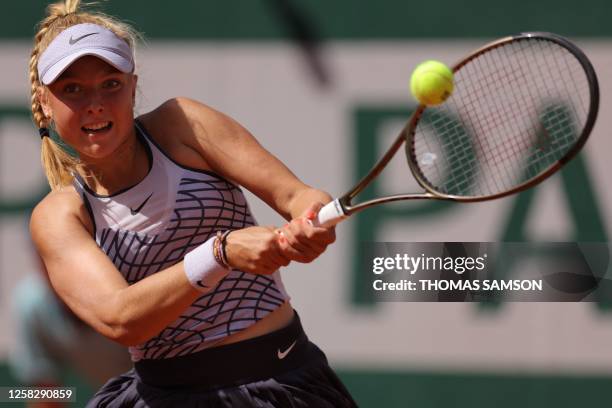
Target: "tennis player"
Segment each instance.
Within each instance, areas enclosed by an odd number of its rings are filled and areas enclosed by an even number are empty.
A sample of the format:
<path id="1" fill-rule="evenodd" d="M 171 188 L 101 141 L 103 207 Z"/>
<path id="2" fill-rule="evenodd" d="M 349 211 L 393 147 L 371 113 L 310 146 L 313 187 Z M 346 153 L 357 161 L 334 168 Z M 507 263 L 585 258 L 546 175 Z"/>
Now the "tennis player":
<path id="1" fill-rule="evenodd" d="M 106 383 L 87 405 L 110 407 L 352 407 L 356 404 L 330 368 L 322 351 L 309 341 L 291 304 L 278 270 L 292 261 L 311 262 L 335 239 L 333 229 L 315 227 L 309 222 L 330 195 L 303 184 L 279 161 L 259 145 L 250 133 L 229 117 L 201 103 L 184 98 L 173 99 L 135 119 L 133 112 L 137 80 L 134 58 L 135 35 L 129 27 L 108 16 L 79 10 L 79 0 L 52 4 L 36 35 L 30 63 L 32 113 L 42 139 L 42 160 L 52 190 L 36 207 L 31 218 L 31 233 L 57 293 L 79 317 L 103 335 L 129 347 L 134 369 Z M 257 227 L 239 185 L 250 189 L 289 221 L 283 228 Z M 61 144 L 71 147 L 78 154 L 71 156 Z M 60 137 L 52 140 L 50 128 Z"/>

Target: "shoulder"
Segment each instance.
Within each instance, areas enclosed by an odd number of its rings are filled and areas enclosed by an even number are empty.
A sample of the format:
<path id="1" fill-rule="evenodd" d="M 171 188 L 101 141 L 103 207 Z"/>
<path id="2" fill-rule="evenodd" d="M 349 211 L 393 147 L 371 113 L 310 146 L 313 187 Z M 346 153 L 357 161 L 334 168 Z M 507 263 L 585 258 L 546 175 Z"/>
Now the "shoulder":
<path id="1" fill-rule="evenodd" d="M 201 102 L 185 97 L 177 97 L 168 100 L 152 111 L 143 115 L 138 118 L 148 130 L 158 133 L 173 134 L 173 139 L 177 139 L 182 142 L 188 142 L 195 136 L 202 138 L 208 137 L 225 127 L 237 123 L 226 115 L 219 111 Z M 160 137 L 166 139 L 169 137 Z"/>
<path id="2" fill-rule="evenodd" d="M 239 132 L 244 130 L 239 124 L 226 115 L 205 104 L 186 97 L 177 97 L 168 100 L 152 111 L 142 115 L 138 119 L 155 142 L 176 162 L 195 168 L 206 170 L 214 170 L 210 156 L 216 148 L 220 139 L 227 139 Z"/>
<path id="3" fill-rule="evenodd" d="M 57 234 L 61 234 L 64 229 L 68 230 L 76 225 L 80 225 L 93 235 L 93 224 L 85 205 L 80 196 L 72 186 L 67 186 L 60 190 L 51 192 L 38 203 L 32 212 L 30 223 L 30 228 L 32 236 L 35 242 L 40 242 L 41 239 L 48 235 L 52 236 Z"/>
<path id="4" fill-rule="evenodd" d="M 142 115 L 138 118 L 145 126 L 162 130 L 167 130 L 171 129 L 180 133 L 193 131 L 195 126 L 199 126 L 198 114 L 201 109 L 207 106 L 190 98 L 182 97 L 176 97 L 166 101 L 152 111 Z"/>

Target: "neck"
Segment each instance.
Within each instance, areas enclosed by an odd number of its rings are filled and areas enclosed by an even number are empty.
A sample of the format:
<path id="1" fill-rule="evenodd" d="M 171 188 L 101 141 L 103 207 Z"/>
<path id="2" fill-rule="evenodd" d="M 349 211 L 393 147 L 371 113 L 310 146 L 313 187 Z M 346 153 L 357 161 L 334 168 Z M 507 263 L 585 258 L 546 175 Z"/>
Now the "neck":
<path id="1" fill-rule="evenodd" d="M 134 133 L 133 135 L 127 138 L 110 156 L 103 159 L 81 158 L 81 167 L 78 172 L 86 181 L 90 188 L 98 194 L 109 195 L 138 183 L 145 177 L 148 170 L 148 157 L 144 148 Z"/>

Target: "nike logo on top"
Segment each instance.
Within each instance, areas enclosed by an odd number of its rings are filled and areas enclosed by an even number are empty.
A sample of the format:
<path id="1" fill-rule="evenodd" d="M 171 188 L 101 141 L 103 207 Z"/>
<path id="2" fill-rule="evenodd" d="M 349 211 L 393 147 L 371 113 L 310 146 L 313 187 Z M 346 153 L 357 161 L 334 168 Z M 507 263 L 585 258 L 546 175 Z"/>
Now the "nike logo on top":
<path id="1" fill-rule="evenodd" d="M 75 40 L 72 36 L 71 36 L 69 40 L 69 44 L 72 45 L 89 36 L 93 35 L 98 34 L 97 32 L 93 32 L 93 33 L 86 34 L 76 38 Z"/>
<path id="2" fill-rule="evenodd" d="M 282 350 L 278 349 L 277 354 L 278 359 L 281 360 L 285 358 L 296 344 L 297 340 L 296 340 L 284 351 L 280 351 Z"/>
<path id="3" fill-rule="evenodd" d="M 144 206 L 152 196 L 153 194 L 152 192 L 136 209 L 132 209 L 130 206 L 131 215 L 135 215 L 141 211 Z"/>

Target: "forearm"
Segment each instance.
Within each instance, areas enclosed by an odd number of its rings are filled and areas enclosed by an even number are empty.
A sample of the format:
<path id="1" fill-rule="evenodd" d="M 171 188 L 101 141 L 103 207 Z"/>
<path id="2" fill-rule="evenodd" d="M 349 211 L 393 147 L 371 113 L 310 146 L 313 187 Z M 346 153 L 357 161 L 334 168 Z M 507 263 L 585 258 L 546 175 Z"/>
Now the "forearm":
<path id="1" fill-rule="evenodd" d="M 145 278 L 136 283 L 117 292 L 113 308 L 116 314 L 113 319 L 116 333 L 115 340 L 125 345 L 134 345 L 139 344 L 155 336 L 176 319 L 202 294 L 191 285 L 185 274 L 182 261 L 173 266 Z"/>
<path id="2" fill-rule="evenodd" d="M 289 215 L 289 220 L 302 216 L 308 207 L 315 203 L 319 202 L 323 204 L 326 204 L 332 200 L 332 197 L 327 193 L 321 190 L 315 189 L 311 187 L 306 187 L 295 194 L 289 201 L 287 206 Z"/>

